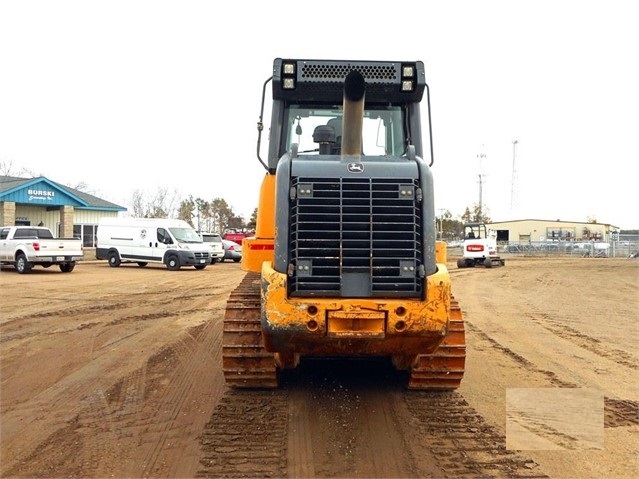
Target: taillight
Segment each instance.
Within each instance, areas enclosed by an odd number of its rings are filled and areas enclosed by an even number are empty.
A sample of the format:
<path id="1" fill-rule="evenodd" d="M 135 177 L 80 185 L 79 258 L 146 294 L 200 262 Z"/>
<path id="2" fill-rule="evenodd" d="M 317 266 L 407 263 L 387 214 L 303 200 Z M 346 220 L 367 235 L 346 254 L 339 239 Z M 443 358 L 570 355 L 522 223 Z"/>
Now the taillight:
<path id="1" fill-rule="evenodd" d="M 234 246 L 229 246 L 229 251 L 234 251 Z"/>
<path id="2" fill-rule="evenodd" d="M 39 242 L 36 242 L 32 243 L 32 244 L 35 251 L 40 251 L 40 246 Z"/>

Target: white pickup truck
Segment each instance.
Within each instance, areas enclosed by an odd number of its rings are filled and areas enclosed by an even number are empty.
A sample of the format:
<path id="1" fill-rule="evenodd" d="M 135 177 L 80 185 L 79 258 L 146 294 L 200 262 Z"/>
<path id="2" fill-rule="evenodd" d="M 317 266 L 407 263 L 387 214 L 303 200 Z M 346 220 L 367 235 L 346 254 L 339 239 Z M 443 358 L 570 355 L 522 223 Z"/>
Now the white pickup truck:
<path id="1" fill-rule="evenodd" d="M 57 264 L 62 272 L 72 272 L 77 261 L 83 259 L 83 247 L 82 240 L 78 238 L 55 238 L 49 228 L 29 226 L 12 226 L 0 228 L 0 265 L 13 265 L 18 273 L 28 273 L 36 265 L 46 268 Z"/>

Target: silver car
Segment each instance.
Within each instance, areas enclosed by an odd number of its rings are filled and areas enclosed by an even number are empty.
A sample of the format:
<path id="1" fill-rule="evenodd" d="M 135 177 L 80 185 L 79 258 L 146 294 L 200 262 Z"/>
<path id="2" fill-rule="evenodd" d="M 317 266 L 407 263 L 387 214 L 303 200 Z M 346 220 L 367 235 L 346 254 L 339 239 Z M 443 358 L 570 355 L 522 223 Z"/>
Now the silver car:
<path id="1" fill-rule="evenodd" d="M 224 247 L 224 256 L 221 261 L 228 259 L 233 261 L 237 263 L 241 261 L 242 255 L 242 246 L 235 242 L 228 240 L 222 240 Z"/>

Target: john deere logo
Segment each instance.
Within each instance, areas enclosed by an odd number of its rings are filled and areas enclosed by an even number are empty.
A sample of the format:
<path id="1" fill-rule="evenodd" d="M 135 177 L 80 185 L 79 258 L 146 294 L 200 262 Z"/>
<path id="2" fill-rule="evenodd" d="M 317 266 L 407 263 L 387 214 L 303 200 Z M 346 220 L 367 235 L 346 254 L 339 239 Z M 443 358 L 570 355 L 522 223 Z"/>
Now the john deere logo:
<path id="1" fill-rule="evenodd" d="M 356 162 L 350 162 L 352 163 L 348 163 L 347 168 L 348 171 L 352 173 L 362 173 L 364 170 L 364 166 L 362 163 Z"/>

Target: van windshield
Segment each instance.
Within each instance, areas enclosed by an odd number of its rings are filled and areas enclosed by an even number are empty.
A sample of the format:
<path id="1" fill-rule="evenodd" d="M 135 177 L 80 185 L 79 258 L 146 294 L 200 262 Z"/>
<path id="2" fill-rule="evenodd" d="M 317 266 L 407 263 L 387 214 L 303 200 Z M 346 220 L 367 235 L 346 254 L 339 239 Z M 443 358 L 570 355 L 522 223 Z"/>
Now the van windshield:
<path id="1" fill-rule="evenodd" d="M 177 227 L 168 228 L 177 241 L 185 243 L 202 243 L 202 240 L 198 233 L 193 229 L 189 228 Z"/>

